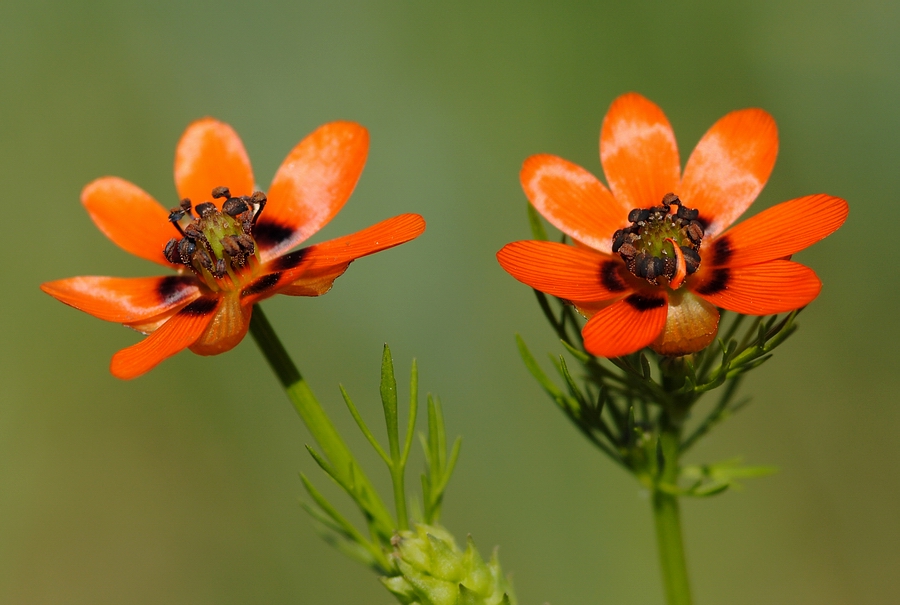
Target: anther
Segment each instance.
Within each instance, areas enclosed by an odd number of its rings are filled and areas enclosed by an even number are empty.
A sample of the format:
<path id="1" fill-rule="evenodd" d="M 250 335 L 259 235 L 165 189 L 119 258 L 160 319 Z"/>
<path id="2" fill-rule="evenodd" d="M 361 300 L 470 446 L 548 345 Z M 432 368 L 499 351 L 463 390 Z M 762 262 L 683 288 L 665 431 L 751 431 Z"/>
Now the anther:
<path id="1" fill-rule="evenodd" d="M 180 209 L 173 209 L 169 214 L 168 219 L 181 235 L 184 237 L 185 233 L 179 222 L 184 215 L 184 211 Z"/>
<path id="2" fill-rule="evenodd" d="M 625 259 L 633 258 L 637 253 L 636 249 L 631 243 L 626 243 L 621 245 L 617 251 L 621 256 Z"/>
<path id="3" fill-rule="evenodd" d="M 180 207 L 187 215 L 191 215 L 192 204 L 190 198 L 185 198 L 180 201 Z"/>
<path id="4" fill-rule="evenodd" d="M 700 265 L 700 257 L 696 250 L 694 250 L 686 246 L 679 246 L 680 250 L 684 258 L 687 274 L 690 275 L 696 272 Z"/>
<path id="5" fill-rule="evenodd" d="M 692 221 L 696 220 L 699 216 L 699 210 L 693 209 L 688 208 L 680 205 L 676 213 L 677 217 L 687 221 Z"/>
<path id="6" fill-rule="evenodd" d="M 240 198 L 233 198 L 233 197 L 226 200 L 222 209 L 224 213 L 230 216 L 235 217 L 247 211 L 249 207 L 245 201 Z"/>
<path id="7" fill-rule="evenodd" d="M 197 248 L 193 256 L 193 260 L 200 264 L 204 268 L 213 273 L 213 264 L 212 259 L 208 252 L 203 248 Z"/>
<path id="8" fill-rule="evenodd" d="M 267 198 L 265 194 L 260 191 L 256 191 L 250 196 L 250 200 L 253 204 L 257 205 L 257 209 L 252 219 L 251 228 L 255 225 L 266 204 Z M 248 232 L 250 230 L 244 230 Z"/>
<path id="9" fill-rule="evenodd" d="M 255 251 L 255 243 L 252 237 L 246 234 L 241 234 L 234 237 L 242 252 L 248 255 L 252 255 Z"/>
<path id="10" fill-rule="evenodd" d="M 197 248 L 197 252 L 194 252 L 194 257 L 200 264 L 204 269 L 212 270 L 212 258 L 206 250 L 206 248 Z"/>
<path id="11" fill-rule="evenodd" d="M 183 238 L 178 245 L 178 252 L 180 256 L 182 264 L 189 265 L 191 264 L 191 258 L 196 249 L 196 245 L 189 238 Z"/>
<path id="12" fill-rule="evenodd" d="M 215 205 L 209 202 L 205 202 L 197 205 L 195 209 L 201 218 L 205 218 L 207 216 L 216 212 L 217 210 Z"/>
<path id="13" fill-rule="evenodd" d="M 684 228 L 684 233 L 695 245 L 699 245 L 705 232 L 698 221 L 693 221 Z"/>
<path id="14" fill-rule="evenodd" d="M 166 259 L 173 264 L 177 264 L 181 263 L 181 257 L 178 250 L 179 246 L 179 240 L 175 238 L 171 238 L 164 248 L 164 254 Z"/>
<path id="15" fill-rule="evenodd" d="M 678 196 L 671 192 L 665 194 L 662 200 L 662 205 L 668 207 L 672 205 L 676 205 L 681 206 L 681 201 Z"/>
<path id="16" fill-rule="evenodd" d="M 663 274 L 664 275 L 671 280 L 677 269 L 677 264 L 678 262 L 675 257 L 667 256 L 663 258 L 664 265 Z"/>
<path id="17" fill-rule="evenodd" d="M 226 264 L 224 259 L 220 258 L 216 262 L 214 275 L 218 278 L 224 277 L 226 270 Z"/>
<path id="18" fill-rule="evenodd" d="M 629 222 L 636 223 L 645 221 L 649 218 L 650 214 L 650 210 L 644 209 L 634 209 L 629 212 L 628 218 Z"/>
<path id="19" fill-rule="evenodd" d="M 198 240 L 205 239 L 202 229 L 198 226 L 196 222 L 192 222 L 184 229 L 183 233 L 186 238 L 193 240 Z"/>
<path id="20" fill-rule="evenodd" d="M 236 236 L 227 236 L 221 240 L 223 251 L 231 257 L 240 261 L 239 264 L 242 264 L 242 260 L 243 254 L 241 246 L 237 240 Z"/>
<path id="21" fill-rule="evenodd" d="M 230 191 L 228 187 L 221 186 L 213 189 L 211 194 L 213 199 L 226 198 L 230 198 L 231 196 Z"/>
<path id="22" fill-rule="evenodd" d="M 664 273 L 665 264 L 663 260 L 659 258 L 643 253 L 639 253 L 635 259 L 635 268 L 639 276 L 648 280 L 655 283 L 656 278 Z"/>
<path id="23" fill-rule="evenodd" d="M 626 241 L 626 236 L 629 232 L 624 229 L 619 229 L 614 233 L 613 237 L 612 252 L 617 253 L 621 247 Z"/>

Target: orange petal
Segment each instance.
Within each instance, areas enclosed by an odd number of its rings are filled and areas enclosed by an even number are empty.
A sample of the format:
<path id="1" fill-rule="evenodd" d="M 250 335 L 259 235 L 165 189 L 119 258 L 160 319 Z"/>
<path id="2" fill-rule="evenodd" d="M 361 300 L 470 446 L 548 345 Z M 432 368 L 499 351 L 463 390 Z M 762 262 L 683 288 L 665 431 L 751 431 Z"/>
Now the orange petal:
<path id="1" fill-rule="evenodd" d="M 665 291 L 647 291 L 630 295 L 595 314 L 583 328 L 584 343 L 587 350 L 597 356 L 610 358 L 629 354 L 639 350 L 653 342 L 663 329 L 666 321 L 668 304 Z"/>
<path id="2" fill-rule="evenodd" d="M 615 231 L 629 225 L 627 218 L 630 209 L 615 198 L 610 192 L 594 175 L 582 168 L 557 156 L 543 154 L 529 157 L 524 163 L 520 176 L 524 191 L 534 207 L 554 226 L 574 239 L 602 252 L 611 253 L 611 239 Z"/>
<path id="3" fill-rule="evenodd" d="M 189 125 L 178 143 L 175 160 L 175 179 L 178 195 L 182 198 L 190 198 L 195 205 L 210 200 L 212 189 L 222 186 L 228 187 L 233 196 L 249 195 L 253 192 L 254 180 L 249 159 L 239 136 L 229 125 L 211 118 L 204 118 Z"/>
<path id="4" fill-rule="evenodd" d="M 631 290 L 619 272 L 624 266 L 620 260 L 591 251 L 553 242 L 539 241 L 519 241 L 508 244 L 497 253 L 497 258 L 502 267 L 516 279 L 540 291 L 568 300 L 587 302 L 605 300 L 621 296 Z"/>
<path id="5" fill-rule="evenodd" d="M 720 119 L 705 133 L 688 160 L 679 194 L 685 205 L 700 211 L 700 218 L 706 226 L 706 237 L 713 237 L 732 224 L 756 198 L 767 181 L 774 165 L 778 149 L 778 134 L 774 119 L 762 109 L 746 109 L 732 112 Z"/>
<path id="6" fill-rule="evenodd" d="M 671 356 L 682 356 L 702 350 L 714 340 L 717 332 L 720 315 L 715 306 L 685 289 L 680 289 L 669 293 L 669 302 L 665 327 L 650 345 L 653 350 L 662 355 Z"/>
<path id="7" fill-rule="evenodd" d="M 259 278 L 241 291 L 243 305 L 250 305 L 270 297 L 276 294 L 283 294 L 295 296 L 317 296 L 327 293 L 331 288 L 335 279 L 344 273 L 349 266 L 350 260 L 336 265 L 316 266 L 312 263 L 304 263 L 302 259 L 297 259 L 299 264 L 289 271 L 272 273 Z"/>
<path id="8" fill-rule="evenodd" d="M 312 271 L 301 278 L 278 290 L 278 293 L 293 296 L 319 296 L 328 292 L 333 287 L 333 282 L 345 272 L 350 263 L 348 263 L 318 271 Z"/>
<path id="9" fill-rule="evenodd" d="M 128 252 L 168 267 L 174 266 L 166 260 L 163 252 L 166 244 L 172 238 L 181 236 L 168 220 L 169 213 L 152 197 L 134 184 L 116 177 L 105 177 L 93 181 L 84 188 L 81 195 L 81 201 L 96 225 L 109 239 Z"/>
<path id="10" fill-rule="evenodd" d="M 815 298 L 821 289 L 821 282 L 812 270 L 795 262 L 782 260 L 774 260 L 760 264 L 745 266 L 701 269 L 696 276 L 696 281 L 689 280 L 689 286 L 693 292 L 719 307 L 739 313 L 750 315 L 767 315 L 791 311 L 805 306 Z"/>
<path id="11" fill-rule="evenodd" d="M 665 240 L 671 244 L 674 252 L 676 266 L 674 275 L 669 281 L 669 288 L 674 290 L 680 288 L 687 275 L 686 261 L 685 261 L 683 253 L 678 243 L 672 238 L 665 238 Z"/>
<path id="12" fill-rule="evenodd" d="M 850 212 L 846 200 L 824 194 L 815 194 L 781 203 L 746 220 L 717 238 L 702 255 L 703 260 L 713 266 L 735 266 L 753 264 L 786 257 L 813 244 L 834 232 L 843 224 Z"/>
<path id="13" fill-rule="evenodd" d="M 202 355 L 213 355 L 225 352 L 239 344 L 248 331 L 252 310 L 252 304 L 242 304 L 240 297 L 233 293 L 222 298 L 212 319 L 200 337 L 188 347 L 192 352 Z"/>
<path id="14" fill-rule="evenodd" d="M 179 308 L 176 308 L 148 319 L 125 324 L 122 324 L 143 334 L 147 335 L 157 330 L 169 320 L 174 314 L 178 312 Z"/>
<path id="15" fill-rule="evenodd" d="M 275 259 L 263 268 L 268 273 L 244 289 L 241 295 L 243 304 L 247 305 L 269 297 L 285 289 L 285 294 L 313 296 L 326 293 L 334 280 L 343 273 L 353 260 L 408 242 L 422 233 L 425 228 L 425 220 L 417 214 L 404 214 L 386 220 L 355 233 L 310 246 Z"/>
<path id="16" fill-rule="evenodd" d="M 634 93 L 626 93 L 614 101 L 604 119 L 601 130 L 600 145 L 601 162 L 611 190 L 622 205 L 628 208 L 645 208 L 660 204 L 665 193 L 678 192 L 680 178 L 680 161 L 675 137 L 667 118 L 659 107 L 641 95 Z"/>
<path id="17" fill-rule="evenodd" d="M 117 352 L 112 359 L 110 369 L 113 375 L 122 379 L 132 379 L 145 373 L 167 358 L 186 348 L 200 338 L 213 318 L 219 305 L 218 298 L 206 297 L 194 301 L 180 311 L 154 332 L 137 344 Z"/>
<path id="18" fill-rule="evenodd" d="M 338 213 L 350 196 L 364 167 L 368 149 L 368 132 L 360 125 L 349 122 L 334 122 L 320 127 L 308 136 L 293 149 L 278 170 L 268 193 L 268 202 L 254 230 L 254 236 L 260 246 L 262 261 L 271 259 L 295 246 L 315 233 Z"/>
<path id="19" fill-rule="evenodd" d="M 178 276 L 135 278 L 124 278 L 89 276 L 81 276 L 41 284 L 41 289 L 62 302 L 103 320 L 126 324 L 143 321 L 187 304 L 200 296 L 200 290 L 192 276 Z"/>
<path id="20" fill-rule="evenodd" d="M 615 299 L 606 299 L 608 300 L 592 301 L 586 301 L 568 300 L 577 310 L 584 317 L 589 318 L 600 311 L 617 302 Z"/>

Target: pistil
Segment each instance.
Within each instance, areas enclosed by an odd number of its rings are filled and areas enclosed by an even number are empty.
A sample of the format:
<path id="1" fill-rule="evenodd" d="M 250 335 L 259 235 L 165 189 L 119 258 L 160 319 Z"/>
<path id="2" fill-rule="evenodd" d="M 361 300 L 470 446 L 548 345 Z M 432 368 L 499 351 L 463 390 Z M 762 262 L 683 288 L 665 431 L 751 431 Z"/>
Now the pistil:
<path id="1" fill-rule="evenodd" d="M 699 212 L 683 205 L 680 199 L 672 192 L 664 196 L 660 205 L 644 209 L 633 209 L 628 216 L 631 226 L 618 230 L 613 236 L 612 251 L 618 253 L 631 273 L 655 285 L 667 285 L 673 289 L 680 288 L 686 277 L 696 272 L 700 265 L 699 249 L 704 233 L 702 224 L 697 220 Z"/>
<path id="2" fill-rule="evenodd" d="M 232 197 L 227 187 L 218 187 L 212 190 L 212 199 L 224 199 L 221 212 L 212 202 L 205 202 L 193 207 L 189 199 L 182 200 L 179 206 L 170 212 L 169 219 L 182 237 L 171 239 L 164 248 L 165 257 L 174 264 L 182 264 L 188 267 L 214 291 L 238 289 L 242 286 L 248 273 L 252 276 L 259 263 L 257 246 L 252 234 L 253 229 L 266 201 L 266 195 L 257 191 L 251 196 Z M 194 217 L 192 210 L 199 216 Z"/>

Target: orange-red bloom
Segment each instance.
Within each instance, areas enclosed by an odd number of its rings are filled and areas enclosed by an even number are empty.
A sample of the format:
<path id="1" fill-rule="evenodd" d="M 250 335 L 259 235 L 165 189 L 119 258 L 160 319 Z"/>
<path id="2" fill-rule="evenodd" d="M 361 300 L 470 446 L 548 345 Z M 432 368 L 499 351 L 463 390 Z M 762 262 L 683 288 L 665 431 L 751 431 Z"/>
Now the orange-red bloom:
<path id="1" fill-rule="evenodd" d="M 363 169 L 368 149 L 368 133 L 360 124 L 338 121 L 319 127 L 292 150 L 275 175 L 267 196 L 255 190 L 252 168 L 240 138 L 229 125 L 209 118 L 192 123 L 179 141 L 175 162 L 175 182 L 182 203 L 170 212 L 137 186 L 113 176 L 92 181 L 82 192 L 82 202 L 98 228 L 122 249 L 176 271 L 175 275 L 147 278 L 84 276 L 45 283 L 40 288 L 61 301 L 101 319 L 120 323 L 150 335 L 140 342 L 113 355 L 110 372 L 126 380 L 141 375 L 165 359 L 186 348 L 202 355 L 220 354 L 236 346 L 247 333 L 253 304 L 278 293 L 299 296 L 319 296 L 327 291 L 353 260 L 409 241 L 424 232 L 425 221 L 417 214 L 404 214 L 343 237 L 289 252 L 329 222 L 347 201 Z"/>
<path id="2" fill-rule="evenodd" d="M 679 155 L 672 127 L 659 107 L 640 95 L 631 92 L 614 100 L 602 124 L 599 155 L 610 189 L 585 169 L 552 155 L 535 155 L 525 161 L 520 178 L 529 201 L 549 222 L 573 239 L 577 246 L 541 241 L 521 241 L 508 244 L 496 255 L 503 268 L 520 281 L 536 289 L 572 302 L 589 319 L 583 329 L 586 349 L 603 358 L 621 356 L 649 346 L 661 354 L 675 356 L 698 351 L 713 341 L 718 328 L 719 308 L 750 315 L 768 315 L 797 309 L 814 300 L 822 286 L 813 270 L 789 260 L 789 256 L 834 232 L 846 219 L 849 207 L 844 200 L 824 194 L 805 196 L 777 205 L 726 231 L 751 204 L 765 184 L 774 165 L 779 142 L 773 117 L 759 109 L 734 110 L 715 123 L 699 142 L 681 174 Z"/>

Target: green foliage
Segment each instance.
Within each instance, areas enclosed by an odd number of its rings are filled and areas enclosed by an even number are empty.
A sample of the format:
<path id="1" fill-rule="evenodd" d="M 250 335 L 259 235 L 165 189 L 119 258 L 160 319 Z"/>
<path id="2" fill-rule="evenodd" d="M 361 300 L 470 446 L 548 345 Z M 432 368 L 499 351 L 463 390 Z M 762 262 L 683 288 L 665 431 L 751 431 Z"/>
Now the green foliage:
<path id="1" fill-rule="evenodd" d="M 555 306 L 547 295 L 535 290 L 540 307 L 568 353 L 582 369 L 577 375 L 573 373 L 565 356 L 550 356 L 560 380 L 555 382 L 544 372 L 521 337 L 517 335 L 517 346 L 526 367 L 544 390 L 584 436 L 608 457 L 631 472 L 647 487 L 679 495 L 704 497 L 720 493 L 736 485 L 735 479 L 766 474 L 772 469 L 737 466 L 734 461 L 684 468 L 670 482 L 660 480 L 662 467 L 668 462 L 677 466 L 681 456 L 715 426 L 742 408 L 750 400 L 735 398 L 743 376 L 769 359 L 773 351 L 795 332 L 797 311 L 783 316 L 757 317 L 744 329 L 745 316 L 734 315 L 718 342 L 695 354 L 677 358 L 666 358 L 648 350 L 613 359 L 597 358 L 585 350 L 581 336 L 579 320 L 572 306 L 558 299 Z M 720 394 L 709 412 L 698 421 L 690 422 L 690 416 L 699 400 L 707 393 L 720 388 Z M 667 462 L 659 448 L 660 438 L 664 433 L 677 437 L 677 445 Z"/>
<path id="2" fill-rule="evenodd" d="M 542 241 L 546 241 L 548 238 L 545 228 L 541 219 L 540 215 L 530 203 L 527 204 L 527 208 L 529 223 L 534 239 Z"/>
<path id="3" fill-rule="evenodd" d="M 418 407 L 418 375 L 415 360 L 411 369 L 407 425 L 401 441 L 397 384 L 389 348 L 385 345 L 382 358 L 380 392 L 388 441 L 386 452 L 367 425 L 346 390 L 341 387 L 343 399 L 360 430 L 388 468 L 392 482 L 396 516 L 392 516 L 288 355 L 261 309 L 257 306 L 251 322 L 251 332 L 285 389 L 292 403 L 323 452 L 307 447 L 316 463 L 351 499 L 365 520 L 368 536 L 334 507 L 305 475 L 300 476 L 312 502 L 300 503 L 319 524 L 324 538 L 345 554 L 382 574 L 384 583 L 402 603 L 478 605 L 512 604 L 505 581 L 495 557 L 489 564 L 484 564 L 470 537 L 465 553 L 460 554 L 451 535 L 438 526 L 443 496 L 459 455 L 461 440 L 457 438 L 448 452 L 442 409 L 438 400 L 427 395 L 427 433 L 420 436 L 427 466 L 421 480 L 424 511 L 414 517 L 422 523 L 411 533 L 405 484 L 405 472 L 414 438 Z"/>
<path id="4" fill-rule="evenodd" d="M 457 437 L 448 454 L 446 447 L 446 438 L 442 410 L 439 400 L 433 398 L 429 395 L 427 400 L 428 410 L 428 439 L 420 435 L 426 460 L 426 471 L 421 478 L 424 507 L 423 519 L 426 524 L 438 523 L 444 492 L 454 469 L 459 453 L 461 445 L 461 437 Z"/>
<path id="5" fill-rule="evenodd" d="M 742 466 L 740 457 L 709 465 L 698 465 L 686 466 L 681 469 L 681 477 L 691 484 L 682 493 L 686 495 L 701 497 L 715 495 L 723 492 L 730 488 L 741 488 L 737 479 L 765 476 L 777 472 L 777 468 L 769 466 Z"/>
<path id="6" fill-rule="evenodd" d="M 396 574 L 395 564 L 388 557 L 393 548 L 391 541 L 397 532 L 410 528 L 405 480 L 406 469 L 414 439 L 418 408 L 418 375 L 416 363 L 412 362 L 406 427 L 401 440 L 397 385 L 389 347 L 385 345 L 382 359 L 380 392 L 388 440 L 387 451 L 379 442 L 365 422 L 347 391 L 341 385 L 341 393 L 349 411 L 363 434 L 389 470 L 392 482 L 395 510 L 386 529 L 379 520 L 383 504 L 362 471 L 352 454 L 347 472 L 341 473 L 328 459 L 311 448 L 307 448 L 321 469 L 333 479 L 352 500 L 365 520 L 370 538 L 366 536 L 332 506 L 304 475 L 302 481 L 313 503 L 303 503 L 304 508 L 321 524 L 325 538 L 346 554 L 383 574 Z M 461 439 L 457 438 L 448 453 L 442 412 L 438 401 L 428 394 L 428 433 L 420 436 L 426 459 L 426 470 L 422 477 L 422 497 L 426 507 L 420 521 L 437 524 L 444 494 L 460 450 Z"/>

